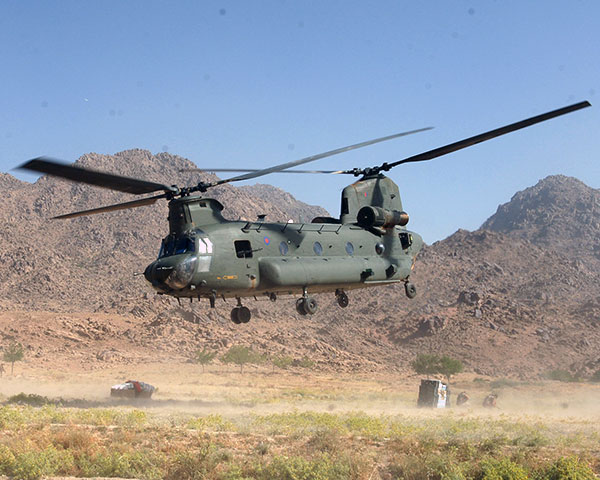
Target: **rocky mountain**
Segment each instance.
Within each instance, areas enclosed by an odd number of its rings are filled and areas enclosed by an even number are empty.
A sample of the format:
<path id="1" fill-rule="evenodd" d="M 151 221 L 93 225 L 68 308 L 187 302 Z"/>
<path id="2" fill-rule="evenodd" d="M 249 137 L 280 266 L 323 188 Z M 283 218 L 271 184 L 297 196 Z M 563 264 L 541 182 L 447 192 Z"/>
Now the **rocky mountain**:
<path id="1" fill-rule="evenodd" d="M 526 239 L 537 245 L 556 251 L 571 258 L 594 258 L 600 261 L 600 190 L 591 188 L 577 179 L 561 175 L 554 175 L 539 181 L 536 185 L 515 194 L 509 202 L 499 206 L 497 212 L 482 225 L 482 229 L 510 234 L 512 236 Z"/>
<path id="2" fill-rule="evenodd" d="M 43 177 L 32 185 L 2 173 L 0 183 L 9 186 L 0 216 L 3 227 L 0 231 L 0 344 L 15 338 L 28 347 L 29 357 L 43 365 L 95 368 L 111 363 L 139 362 L 164 358 L 189 358 L 196 349 L 206 347 L 222 352 L 232 344 L 245 344 L 263 352 L 311 358 L 320 368 L 365 371 L 377 370 L 406 371 L 417 352 L 445 353 L 463 359 L 468 369 L 482 374 L 531 378 L 558 367 L 586 374 L 600 367 L 600 277 L 592 247 L 598 239 L 598 192 L 568 177 L 550 177 L 516 195 L 476 232 L 459 231 L 445 240 L 426 247 L 418 259 L 413 279 L 420 293 L 415 300 L 407 300 L 401 285 L 350 292 L 350 307 L 339 309 L 332 295 L 319 295 L 320 311 L 312 317 L 297 317 L 293 297 L 272 303 L 265 299 L 248 303 L 254 314 L 250 324 L 234 326 L 228 317 L 233 304 L 220 301 L 212 311 L 206 302 L 180 305 L 173 299 L 156 296 L 141 276 L 133 276 L 154 259 L 161 237 L 167 233 L 166 204 L 61 221 L 47 219 L 57 214 L 125 201 L 127 195 Z M 237 188 L 227 184 L 210 192 L 227 207 L 225 213 L 230 218 L 252 218 L 265 213 L 270 220 L 307 219 L 327 214 L 323 209 L 302 204 L 283 191 L 267 185 Z M 205 177 L 178 172 L 194 165 L 186 159 L 168 154 L 153 155 L 144 150 L 131 150 L 111 156 L 88 154 L 78 161 L 87 167 L 169 184 L 190 185 Z M 567 245 L 581 245 L 562 255 Z"/>
<path id="3" fill-rule="evenodd" d="M 162 238 L 168 233 L 167 202 L 159 202 L 153 206 L 64 220 L 50 220 L 54 215 L 132 200 L 132 196 L 105 189 L 76 184 L 45 176 L 33 184 L 22 182 L 4 173 L 0 180 L 8 185 L 0 217 L 3 227 L 0 231 L 0 261 L 3 279 L 0 289 L 0 304 L 18 305 L 30 309 L 34 308 L 103 310 L 112 308 L 120 310 L 121 306 L 140 298 L 140 290 L 147 293 L 143 277 L 132 277 L 155 258 Z M 180 157 L 164 153 L 155 155 L 143 150 L 130 150 L 111 155 L 88 154 L 80 158 L 76 164 L 95 169 L 167 184 L 194 185 L 202 179 L 215 179 L 215 176 L 183 173 L 179 170 L 196 167 L 193 163 Z M 328 213 L 322 208 L 290 201 L 290 194 L 271 186 L 267 196 L 261 186 L 239 189 L 227 184 L 211 190 L 211 195 L 226 206 L 223 213 L 227 219 L 255 219 L 258 213 L 267 214 L 270 220 L 310 218 Z"/>

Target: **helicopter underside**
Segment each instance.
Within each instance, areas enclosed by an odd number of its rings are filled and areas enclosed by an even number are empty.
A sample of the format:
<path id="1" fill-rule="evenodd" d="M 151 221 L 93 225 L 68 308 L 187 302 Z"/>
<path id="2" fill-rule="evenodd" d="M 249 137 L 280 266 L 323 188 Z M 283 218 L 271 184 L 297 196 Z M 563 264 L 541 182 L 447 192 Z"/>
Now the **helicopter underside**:
<path id="1" fill-rule="evenodd" d="M 213 296 L 218 299 L 245 298 L 252 298 L 259 299 L 262 297 L 268 297 L 272 294 L 279 296 L 291 295 L 292 296 L 304 294 L 305 290 L 311 293 L 325 293 L 334 292 L 338 290 L 345 290 L 347 291 L 372 287 L 388 285 L 400 283 L 405 283 L 408 279 L 396 279 L 396 280 L 353 283 L 347 283 L 331 285 L 311 285 L 307 290 L 302 286 L 294 286 L 282 288 L 262 289 L 254 289 L 250 290 L 246 289 L 235 290 L 217 291 L 214 296 L 210 293 L 179 292 L 163 293 L 178 298 L 193 299 L 209 299 Z"/>
<path id="2" fill-rule="evenodd" d="M 310 289 L 300 286 L 296 286 L 276 289 L 240 290 L 230 290 L 222 292 L 213 292 L 209 294 L 201 294 L 194 296 L 188 293 L 179 295 L 174 292 L 168 294 L 175 297 L 180 303 L 182 298 L 189 298 L 191 303 L 195 300 L 208 300 L 212 308 L 216 307 L 217 302 L 229 304 L 228 299 L 237 299 L 237 305 L 231 310 L 231 319 L 235 324 L 246 323 L 251 319 L 251 313 L 248 307 L 242 305 L 242 299 L 249 298 L 259 301 L 267 301 L 276 302 L 280 296 L 296 296 L 296 312 L 302 316 L 315 314 L 318 307 L 316 299 L 308 294 L 327 293 L 333 292 L 337 303 L 342 308 L 346 308 L 349 304 L 348 291 L 378 286 L 404 283 L 406 296 L 413 299 L 416 294 L 416 287 L 406 278 L 402 279 L 379 281 L 364 281 L 366 282 L 323 285 L 311 285 Z"/>

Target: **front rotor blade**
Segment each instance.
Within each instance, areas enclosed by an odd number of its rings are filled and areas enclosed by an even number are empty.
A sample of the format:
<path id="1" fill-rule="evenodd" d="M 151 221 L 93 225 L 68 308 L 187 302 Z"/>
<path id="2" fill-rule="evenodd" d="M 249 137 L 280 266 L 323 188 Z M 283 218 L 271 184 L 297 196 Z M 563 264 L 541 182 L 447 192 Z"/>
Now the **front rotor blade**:
<path id="1" fill-rule="evenodd" d="M 386 171 L 396 166 L 404 163 L 424 161 L 433 159 L 456 151 L 494 138 L 547 120 L 591 106 L 588 101 L 584 101 L 542 114 L 499 128 L 444 146 L 385 165 L 382 169 Z"/>
<path id="2" fill-rule="evenodd" d="M 159 199 L 166 198 L 165 193 L 157 196 L 112 205 L 103 207 L 61 215 L 52 218 L 55 219 L 64 219 L 101 213 L 112 211 L 120 210 L 139 207 L 154 204 Z"/>
<path id="3" fill-rule="evenodd" d="M 27 162 L 17 168 L 33 171 L 59 177 L 69 180 L 133 194 L 144 194 L 162 190 L 166 192 L 171 192 L 176 190 L 175 188 L 161 184 L 118 175 L 101 172 L 89 169 L 66 164 L 44 157 L 38 157 Z"/>
<path id="4" fill-rule="evenodd" d="M 264 169 L 227 179 L 215 182 L 209 185 L 214 186 L 235 181 L 242 181 L 285 170 L 292 167 L 310 162 L 356 149 L 408 135 L 432 129 L 434 127 L 427 127 L 419 129 L 400 133 L 367 141 L 352 145 L 343 147 L 319 154 L 303 158 L 299 160 L 288 162 Z"/>

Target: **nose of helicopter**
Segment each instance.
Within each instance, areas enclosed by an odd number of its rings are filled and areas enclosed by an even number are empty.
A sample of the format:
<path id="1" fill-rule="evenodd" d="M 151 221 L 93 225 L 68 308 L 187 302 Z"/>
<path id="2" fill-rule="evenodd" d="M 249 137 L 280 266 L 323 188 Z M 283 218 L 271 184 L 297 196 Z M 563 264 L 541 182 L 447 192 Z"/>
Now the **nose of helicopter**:
<path id="1" fill-rule="evenodd" d="M 176 290 L 180 290 L 185 288 L 190 284 L 196 269 L 197 257 L 192 255 L 177 255 L 172 257 L 162 258 L 153 262 L 145 268 L 144 275 L 146 280 L 152 284 L 153 288 L 161 291 Z"/>

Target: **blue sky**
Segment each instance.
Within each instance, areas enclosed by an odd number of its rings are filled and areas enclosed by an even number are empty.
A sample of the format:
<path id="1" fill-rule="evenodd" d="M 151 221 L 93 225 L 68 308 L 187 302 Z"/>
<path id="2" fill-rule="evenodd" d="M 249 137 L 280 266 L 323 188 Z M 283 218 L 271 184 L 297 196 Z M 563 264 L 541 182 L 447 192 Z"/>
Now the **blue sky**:
<path id="1" fill-rule="evenodd" d="M 475 229 L 516 192 L 553 173 L 576 176 L 592 187 L 600 188 L 600 168 L 596 159 L 600 146 L 600 105 L 595 106 L 600 90 L 600 1 L 585 1 L 347 1 L 114 1 L 4 1 L 0 3 L 0 170 L 5 172 L 28 159 L 43 154 L 73 162 L 86 152 L 113 153 L 134 147 L 179 154 L 202 166 L 262 168 L 371 138 L 432 125 L 436 129 L 317 162 L 310 167 L 326 169 L 349 168 L 390 162 L 586 98 L 594 106 L 429 162 L 400 166 L 389 173 L 401 189 L 405 209 L 411 216 L 410 227 L 431 243 L 461 228 Z M 322 205 L 337 216 L 340 190 L 352 179 L 340 176 L 270 175 L 259 180 L 286 189 L 303 201 Z M 34 177 L 16 173 L 22 180 Z"/>

